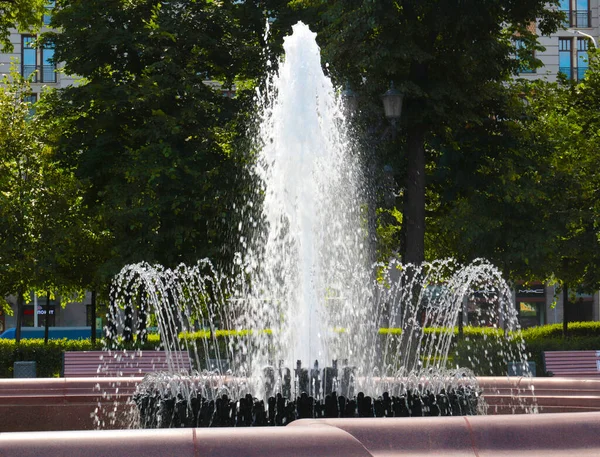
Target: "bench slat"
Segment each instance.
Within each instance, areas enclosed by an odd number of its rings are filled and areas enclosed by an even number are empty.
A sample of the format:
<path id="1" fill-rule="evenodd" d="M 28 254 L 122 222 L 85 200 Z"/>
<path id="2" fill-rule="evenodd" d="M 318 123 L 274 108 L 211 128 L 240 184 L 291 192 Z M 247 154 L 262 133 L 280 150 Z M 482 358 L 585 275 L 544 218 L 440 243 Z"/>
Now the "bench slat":
<path id="1" fill-rule="evenodd" d="M 544 356 L 545 370 L 559 376 L 571 377 L 575 376 L 582 377 L 600 377 L 600 351 L 545 351 Z"/>
<path id="2" fill-rule="evenodd" d="M 170 370 L 166 351 L 146 351 L 123 354 L 122 352 L 88 351 L 66 351 L 64 354 L 63 377 L 85 377 L 108 376 L 142 376 L 153 372 Z M 172 352 L 172 366 L 189 372 L 191 368 L 191 360 L 187 351 Z"/>

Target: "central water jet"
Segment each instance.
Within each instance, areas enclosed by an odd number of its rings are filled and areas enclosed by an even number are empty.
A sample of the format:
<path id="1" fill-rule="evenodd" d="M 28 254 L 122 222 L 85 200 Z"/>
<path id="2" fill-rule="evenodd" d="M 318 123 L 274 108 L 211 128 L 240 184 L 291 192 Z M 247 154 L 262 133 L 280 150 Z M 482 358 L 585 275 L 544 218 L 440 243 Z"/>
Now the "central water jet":
<path id="1" fill-rule="evenodd" d="M 315 35 L 305 24 L 299 23 L 293 27 L 293 34 L 284 39 L 285 56 L 279 63 L 277 72 L 268 78 L 265 88 L 257 97 L 261 113 L 257 148 L 261 151 L 254 171 L 261 182 L 263 231 L 257 231 L 259 250 L 240 254 L 244 265 L 253 266 L 248 301 L 250 312 L 245 314 L 239 323 L 242 328 L 270 328 L 277 336 L 276 361 L 282 360 L 290 368 L 299 359 L 306 367 L 315 360 L 328 361 L 341 356 L 334 328 L 355 331 L 356 324 L 368 315 L 366 299 L 358 307 L 357 292 L 362 300 L 369 284 L 368 267 L 371 257 L 367 250 L 367 233 L 362 229 L 361 206 L 366 204 L 364 193 L 365 184 L 359 158 L 349 139 L 343 108 L 330 79 L 324 74 Z M 350 284 L 360 284 L 365 290 L 357 290 Z"/>

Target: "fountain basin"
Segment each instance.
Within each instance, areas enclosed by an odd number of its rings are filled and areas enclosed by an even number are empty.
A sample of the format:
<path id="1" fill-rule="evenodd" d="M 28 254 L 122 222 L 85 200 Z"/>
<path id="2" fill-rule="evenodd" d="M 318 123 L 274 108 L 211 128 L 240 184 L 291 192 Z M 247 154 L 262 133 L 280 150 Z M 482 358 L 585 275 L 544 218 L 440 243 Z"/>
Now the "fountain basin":
<path id="1" fill-rule="evenodd" d="M 99 407 L 97 418 L 105 429 L 119 429 L 128 427 L 129 420 L 128 413 L 136 408 L 128 402 L 142 378 L 108 378 L 6 379 L 0 379 L 0 432 L 80 430 L 93 430 L 96 426 L 93 412 Z M 525 413 L 536 403 L 540 413 L 600 412 L 600 380 L 592 379 L 556 378 L 480 377 L 478 381 L 490 415 Z M 538 417 L 529 415 L 529 419 Z"/>
<path id="2" fill-rule="evenodd" d="M 12 457 L 24 457 L 76 455 L 129 456 L 157 457 L 166 455 L 215 457 L 241 455 L 249 457 L 262 455 L 293 456 L 322 456 L 343 455 L 351 457 L 415 456 L 428 455 L 496 457 L 503 456 L 564 455 L 595 456 L 600 454 L 600 412 L 534 415 L 510 415 L 432 418 L 340 419 L 298 420 L 285 427 L 269 427 L 249 429 L 195 429 L 84 431 L 9 433 L 0 433 L 0 448 Z"/>
<path id="3" fill-rule="evenodd" d="M 106 428 L 126 428 L 125 418 L 120 415 L 112 422 L 108 416 L 115 406 L 120 413 L 131 407 L 127 403 L 142 378 L 108 378 L 52 378 L 30 379 L 0 379 L 0 432 L 74 430 L 92 430 L 96 428 L 92 413 L 99 407 L 99 420 L 103 420 L 108 424 Z"/>

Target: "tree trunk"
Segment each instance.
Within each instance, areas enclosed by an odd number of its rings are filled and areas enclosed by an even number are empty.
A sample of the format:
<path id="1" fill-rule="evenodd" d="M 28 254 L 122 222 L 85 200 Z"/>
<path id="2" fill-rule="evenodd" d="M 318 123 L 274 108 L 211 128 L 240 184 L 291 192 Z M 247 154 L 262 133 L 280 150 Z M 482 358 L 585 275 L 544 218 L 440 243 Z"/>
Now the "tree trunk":
<path id="1" fill-rule="evenodd" d="M 15 339 L 16 343 L 19 343 L 21 339 L 21 334 L 22 322 L 24 303 L 23 294 L 23 290 L 19 289 L 17 296 L 17 310 L 15 335 Z"/>
<path id="2" fill-rule="evenodd" d="M 141 345 L 147 341 L 147 313 L 145 295 L 145 287 L 142 285 L 140 285 L 137 298 L 138 306 L 138 317 L 137 336 L 137 340 Z"/>
<path id="3" fill-rule="evenodd" d="M 464 338 L 464 323 L 463 321 L 464 317 L 464 313 L 463 308 L 464 310 L 464 301 L 461 305 L 460 310 L 458 314 L 458 340 L 463 340 Z"/>
<path id="4" fill-rule="evenodd" d="M 124 307 L 123 328 L 122 336 L 123 342 L 128 343 L 133 342 L 133 319 L 134 315 L 133 304 L 133 294 L 134 288 L 133 283 L 128 283 L 126 291 L 126 295 Z"/>
<path id="5" fill-rule="evenodd" d="M 108 312 L 106 317 L 107 321 L 105 328 L 105 340 L 110 349 L 116 347 L 118 340 L 118 326 L 117 322 L 118 316 L 118 309 L 115 296 L 116 293 L 117 292 L 111 289 L 109 293 L 109 299 Z"/>
<path id="6" fill-rule="evenodd" d="M 405 245 L 404 263 L 411 263 L 419 266 L 424 260 L 425 218 L 425 132 L 424 125 L 415 126 L 408 132 L 407 143 L 407 151 L 408 155 L 406 184 L 405 188 L 404 205 Z"/>
<path id="7" fill-rule="evenodd" d="M 96 291 L 92 289 L 91 294 L 91 330 L 91 336 L 90 334 L 92 347 L 96 346 Z"/>
<path id="8" fill-rule="evenodd" d="M 569 307 L 568 304 L 569 300 L 568 291 L 568 286 L 566 282 L 563 286 L 563 338 L 566 338 L 568 335 L 568 321 L 569 323 L 568 316 L 568 311 Z"/>
<path id="9" fill-rule="evenodd" d="M 50 291 L 47 291 L 46 300 L 45 314 L 44 331 L 44 344 L 48 344 L 49 334 L 49 327 L 50 305 Z"/>

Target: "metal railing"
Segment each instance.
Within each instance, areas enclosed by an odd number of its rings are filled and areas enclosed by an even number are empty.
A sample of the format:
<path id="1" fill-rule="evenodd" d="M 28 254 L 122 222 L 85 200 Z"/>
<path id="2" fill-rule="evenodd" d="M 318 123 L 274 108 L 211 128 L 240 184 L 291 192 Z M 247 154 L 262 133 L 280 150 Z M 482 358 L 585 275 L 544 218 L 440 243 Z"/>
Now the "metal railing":
<path id="1" fill-rule="evenodd" d="M 37 83 L 56 83 L 57 81 L 56 67 L 53 65 L 45 65 L 41 66 L 37 65 L 22 65 L 22 74 L 24 78 L 28 78 L 33 74 L 32 82 Z"/>
<path id="2" fill-rule="evenodd" d="M 587 28 L 591 27 L 591 10 L 582 10 L 580 11 L 574 11 L 572 19 L 572 26 L 579 28 Z"/>
<path id="3" fill-rule="evenodd" d="M 562 26 L 567 27 L 587 28 L 591 27 L 591 10 L 561 10 L 566 16 L 566 18 L 563 22 Z"/>
<path id="4" fill-rule="evenodd" d="M 567 78 L 568 80 L 573 79 L 574 72 L 572 67 L 559 67 L 559 73 L 560 73 L 564 74 Z"/>
<path id="5" fill-rule="evenodd" d="M 579 67 L 559 67 L 559 72 L 563 74 L 570 80 L 576 78 L 578 81 L 583 79 L 586 73 L 589 68 L 588 66 L 581 66 Z"/>
<path id="6" fill-rule="evenodd" d="M 563 20 L 562 25 L 564 27 L 571 27 L 571 11 L 569 10 L 561 10 L 561 12 L 565 13 L 566 17 L 567 18 Z"/>
<path id="7" fill-rule="evenodd" d="M 534 74 L 537 72 L 535 68 L 532 68 L 524 64 L 520 64 L 522 65 L 519 65 L 518 72 L 520 74 Z"/>

